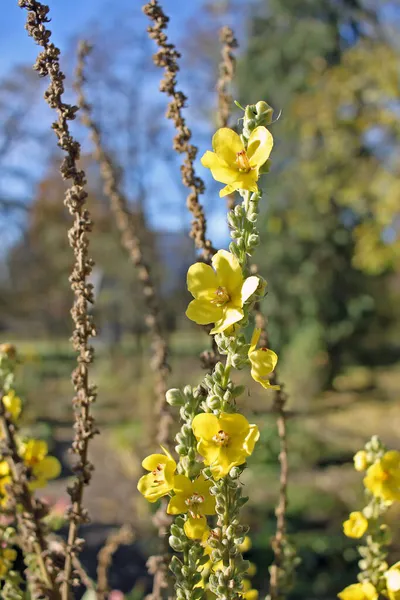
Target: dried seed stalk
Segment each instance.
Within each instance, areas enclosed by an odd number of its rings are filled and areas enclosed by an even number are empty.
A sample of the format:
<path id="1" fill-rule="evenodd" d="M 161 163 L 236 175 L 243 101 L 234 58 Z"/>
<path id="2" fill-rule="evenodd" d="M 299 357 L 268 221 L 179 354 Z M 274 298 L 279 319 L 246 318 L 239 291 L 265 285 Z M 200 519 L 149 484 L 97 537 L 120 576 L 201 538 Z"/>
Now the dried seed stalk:
<path id="1" fill-rule="evenodd" d="M 236 59 L 233 51 L 239 47 L 233 31 L 230 27 L 225 26 L 221 28 L 219 37 L 222 45 L 221 52 L 221 61 L 219 67 L 219 76 L 217 82 L 216 89 L 218 93 L 218 110 L 217 115 L 219 127 L 227 127 L 231 115 L 232 97 L 229 92 L 229 88 L 234 78 L 236 66 Z"/>
<path id="2" fill-rule="evenodd" d="M 40 572 L 40 577 L 30 569 L 31 580 L 33 597 L 55 600 L 59 598 L 58 587 L 56 583 L 57 571 L 51 558 L 42 519 L 47 515 L 47 508 L 31 492 L 27 484 L 28 480 L 27 468 L 19 455 L 15 435 L 15 426 L 8 418 L 3 401 L 4 392 L 0 389 L 0 416 L 2 444 L 2 454 L 8 462 L 12 477 L 11 496 L 14 505 L 20 539 L 25 558 L 34 555 L 37 561 Z M 23 510 L 16 510 L 17 503 L 21 506 Z"/>
<path id="3" fill-rule="evenodd" d="M 105 195 L 109 198 L 111 208 L 121 235 L 121 242 L 128 254 L 131 261 L 137 270 L 139 279 L 142 285 L 144 297 L 146 301 L 147 313 L 145 319 L 152 338 L 152 360 L 151 365 L 156 378 L 155 391 L 157 401 L 155 411 L 157 418 L 157 443 L 168 446 L 170 439 L 170 430 L 172 419 L 165 398 L 167 387 L 167 380 L 170 369 L 168 363 L 168 346 L 163 329 L 162 318 L 157 293 L 157 287 L 153 279 L 150 265 L 146 262 L 143 252 L 141 240 L 128 205 L 127 200 L 120 187 L 115 167 L 109 155 L 104 148 L 100 129 L 93 117 L 92 108 L 86 99 L 83 88 L 85 81 L 85 61 L 92 48 L 85 42 L 80 42 L 78 50 L 78 60 L 75 85 L 78 95 L 78 103 L 82 115 L 81 120 L 84 125 L 88 127 L 95 149 L 95 158 L 99 162 Z"/>
<path id="4" fill-rule="evenodd" d="M 97 580 L 98 584 L 97 589 L 97 600 L 105 600 L 109 591 L 108 578 L 108 573 L 112 560 L 113 556 L 121 545 L 130 545 L 134 539 L 134 535 L 132 527 L 129 525 L 124 525 L 117 531 L 112 533 L 107 539 L 104 545 L 98 554 Z"/>
<path id="5" fill-rule="evenodd" d="M 280 385 L 280 389 L 275 391 L 273 406 L 273 411 L 276 415 L 277 421 L 277 427 L 280 445 L 279 461 L 280 465 L 279 496 L 277 505 L 275 510 L 276 520 L 276 532 L 271 544 L 274 554 L 274 559 L 270 569 L 270 600 L 280 600 L 279 577 L 283 555 L 283 548 L 286 532 L 286 517 L 288 501 L 287 494 L 288 478 L 289 474 L 287 432 L 287 412 L 285 408 L 287 400 L 287 395 L 283 389 L 283 385 L 279 381 L 276 368 L 272 374 L 271 381 L 272 385 Z M 255 327 L 261 330 L 261 334 L 259 343 L 261 347 L 268 347 L 267 320 L 261 310 L 260 304 L 258 301 L 255 306 Z M 253 264 L 251 267 L 251 273 L 256 274 L 258 270 L 257 265 Z"/>
<path id="6" fill-rule="evenodd" d="M 287 417 L 285 407 L 287 396 L 283 390 L 277 376 L 276 371 L 272 374 L 271 383 L 274 385 L 280 385 L 282 388 L 275 392 L 274 405 L 274 409 L 277 415 L 277 426 L 280 443 L 280 452 L 279 456 L 280 468 L 280 483 L 278 503 L 275 512 L 277 522 L 275 535 L 272 541 L 272 548 L 274 552 L 274 559 L 270 571 L 270 600 L 279 600 L 281 597 L 279 587 L 279 575 L 281 567 L 283 555 L 283 548 L 286 532 L 286 515 L 288 502 L 287 493 L 288 477 L 289 473 L 288 456 L 287 429 Z"/>
<path id="7" fill-rule="evenodd" d="M 186 100 L 185 95 L 176 89 L 176 74 L 179 70 L 178 60 L 181 56 L 173 44 L 169 43 L 165 32 L 169 19 L 165 14 L 157 0 L 152 0 L 143 7 L 144 13 L 154 22 L 148 29 L 149 36 L 158 44 L 158 50 L 153 57 L 155 65 L 164 68 L 164 77 L 160 84 L 160 90 L 168 95 L 171 99 L 168 106 L 166 116 L 173 121 L 177 131 L 173 146 L 178 153 L 185 155 L 184 163 L 181 167 L 182 180 L 185 186 L 191 190 L 187 198 L 187 205 L 193 216 L 192 227 L 190 235 L 194 240 L 196 247 L 200 249 L 204 260 L 210 262 L 212 255 L 216 252 L 207 236 L 206 229 L 207 225 L 203 207 L 199 200 L 200 195 L 204 193 L 205 186 L 201 178 L 195 174 L 194 163 L 198 149 L 190 142 L 192 134 L 186 123 L 182 113 Z"/>
<path id="8" fill-rule="evenodd" d="M 155 390 L 156 398 L 155 413 L 157 421 L 156 441 L 161 445 L 170 446 L 171 428 L 173 420 L 166 402 L 167 380 L 170 370 L 168 363 L 168 346 L 163 329 L 161 313 L 157 295 L 157 288 L 153 279 L 150 265 L 146 262 L 143 252 L 141 240 L 128 205 L 127 200 L 120 187 L 114 164 L 103 145 L 100 128 L 93 118 L 92 108 L 86 99 L 84 92 L 85 74 L 85 61 L 92 48 L 85 42 L 81 42 L 78 49 L 78 60 L 75 85 L 78 95 L 78 104 L 82 113 L 82 123 L 88 127 L 95 149 L 95 157 L 99 164 L 104 187 L 104 193 L 109 198 L 111 207 L 121 236 L 121 242 L 137 271 L 141 282 L 148 312 L 145 319 L 152 338 L 152 359 L 151 364 L 155 377 Z M 162 598 L 160 591 L 168 586 L 167 579 L 166 556 L 161 555 L 149 558 L 149 571 L 154 577 L 153 595 L 155 600 Z M 165 507 L 163 503 L 152 520 L 158 529 L 159 538 L 165 538 L 166 528 L 171 522 L 165 523 Z M 104 598 L 105 588 L 99 588 L 99 598 Z M 154 565 L 160 566 L 154 570 Z"/>
<path id="9" fill-rule="evenodd" d="M 231 114 L 232 102 L 232 97 L 229 92 L 229 88 L 234 78 L 236 67 L 236 59 L 233 51 L 238 48 L 238 43 L 231 28 L 227 26 L 221 28 L 219 37 L 221 44 L 221 61 L 219 67 L 219 76 L 217 82 L 216 88 L 218 95 L 218 105 L 217 118 L 219 127 L 228 127 Z M 231 194 L 227 196 L 227 204 L 228 210 L 232 210 L 235 205 L 235 194 Z"/>
<path id="10" fill-rule="evenodd" d="M 68 233 L 69 241 L 74 253 L 75 263 L 70 279 L 71 286 L 75 297 L 71 312 L 74 323 L 74 329 L 72 339 L 74 350 L 78 353 L 77 360 L 78 364 L 72 375 L 75 392 L 73 403 L 75 414 L 75 438 L 72 445 L 72 450 L 77 456 L 77 463 L 74 468 L 76 476 L 74 482 L 68 489 L 72 503 L 68 515 L 70 522 L 66 551 L 66 556 L 62 594 L 63 600 L 69 600 L 73 558 L 80 550 L 83 542 L 77 538 L 79 524 L 89 521 L 87 511 L 82 504 L 84 486 L 89 484 L 93 467 L 88 458 L 88 448 L 90 439 L 98 432 L 91 414 L 91 405 L 96 399 L 96 388 L 89 383 L 89 367 L 93 360 L 94 352 L 89 343 L 89 338 L 95 334 L 94 322 L 88 312 L 88 305 L 94 302 L 92 285 L 87 282 L 94 263 L 88 254 L 89 239 L 88 235 L 92 228 L 92 222 L 88 211 L 85 206 L 87 195 L 85 188 L 86 180 L 84 171 L 78 169 L 77 165 L 80 155 L 80 145 L 70 134 L 68 122 L 74 119 L 78 108 L 63 102 L 64 84 L 65 77 L 60 69 L 59 58 L 60 51 L 50 41 L 51 31 L 47 29 L 49 7 L 34 0 L 19 0 L 19 6 L 28 10 L 26 28 L 28 33 L 43 50 L 37 58 L 34 68 L 42 77 L 48 76 L 51 82 L 44 96 L 50 106 L 57 111 L 58 119 L 52 126 L 58 138 L 58 145 L 66 154 L 60 168 L 63 179 L 72 179 L 72 184 L 65 194 L 65 203 L 74 219 L 73 224 Z"/>

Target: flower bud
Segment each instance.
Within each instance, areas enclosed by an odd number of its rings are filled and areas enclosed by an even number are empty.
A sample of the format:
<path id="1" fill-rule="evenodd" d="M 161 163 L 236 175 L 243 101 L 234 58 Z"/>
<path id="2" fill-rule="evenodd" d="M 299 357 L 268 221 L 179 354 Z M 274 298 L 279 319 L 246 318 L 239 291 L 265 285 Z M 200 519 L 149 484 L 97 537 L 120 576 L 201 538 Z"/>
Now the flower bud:
<path id="1" fill-rule="evenodd" d="M 354 459 L 354 467 L 356 471 L 360 472 L 365 471 L 368 467 L 367 453 L 363 450 L 357 452 L 354 456 L 353 461 Z"/>
<path id="2" fill-rule="evenodd" d="M 176 389 L 178 388 L 174 388 L 169 390 L 166 392 L 166 400 L 169 405 L 174 406 L 181 406 L 185 403 L 185 399 L 181 391 L 182 390 Z"/>
<path id="3" fill-rule="evenodd" d="M 273 109 L 267 102 L 263 101 L 259 101 L 255 106 L 256 114 L 256 118 L 259 125 L 267 125 L 271 124 L 272 120 L 273 113 Z"/>

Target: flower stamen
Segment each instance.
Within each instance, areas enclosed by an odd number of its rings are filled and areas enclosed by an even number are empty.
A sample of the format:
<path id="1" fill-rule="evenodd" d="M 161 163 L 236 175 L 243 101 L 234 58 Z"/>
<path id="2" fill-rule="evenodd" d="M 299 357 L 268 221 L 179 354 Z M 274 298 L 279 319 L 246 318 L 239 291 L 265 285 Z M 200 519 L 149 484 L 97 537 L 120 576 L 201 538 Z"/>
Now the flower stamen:
<path id="1" fill-rule="evenodd" d="M 229 436 L 225 431 L 221 430 L 215 435 L 214 435 L 212 439 L 215 443 L 216 444 L 220 446 L 227 446 L 229 442 Z"/>
<path id="2" fill-rule="evenodd" d="M 244 149 L 239 152 L 237 152 L 236 157 L 236 163 L 240 172 L 243 172 L 248 173 L 251 169 L 251 168 L 247 154 L 245 150 Z"/>
<path id="3" fill-rule="evenodd" d="M 215 293 L 216 298 L 210 301 L 212 303 L 219 307 L 223 306 L 230 301 L 230 297 L 225 287 L 218 287 Z"/>

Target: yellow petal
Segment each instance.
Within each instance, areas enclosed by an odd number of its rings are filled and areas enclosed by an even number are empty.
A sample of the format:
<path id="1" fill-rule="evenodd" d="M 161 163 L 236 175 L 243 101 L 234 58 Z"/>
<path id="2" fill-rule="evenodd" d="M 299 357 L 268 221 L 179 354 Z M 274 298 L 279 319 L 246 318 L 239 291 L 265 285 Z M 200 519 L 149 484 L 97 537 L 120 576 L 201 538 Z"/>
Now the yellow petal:
<path id="1" fill-rule="evenodd" d="M 207 521 L 205 517 L 197 518 L 193 518 L 189 517 L 186 521 L 184 525 L 184 529 L 186 536 L 190 539 L 197 539 L 201 540 L 208 528 Z"/>
<path id="2" fill-rule="evenodd" d="M 273 135 L 264 127 L 261 126 L 254 129 L 249 138 L 247 153 L 251 167 L 256 167 L 260 168 L 268 159 L 271 153 L 273 145 Z"/>
<path id="3" fill-rule="evenodd" d="M 174 493 L 188 497 L 193 494 L 193 484 L 189 478 L 183 475 L 176 475 L 174 483 Z"/>
<path id="4" fill-rule="evenodd" d="M 259 284 L 259 278 L 256 276 L 249 276 L 244 282 L 242 286 L 241 292 L 241 296 L 242 304 L 243 305 L 257 289 Z"/>
<path id="5" fill-rule="evenodd" d="M 229 166 L 214 153 L 213 152 L 207 151 L 203 156 L 201 160 L 201 164 L 205 167 L 210 169 L 212 175 L 215 180 L 223 183 L 230 184 L 234 182 L 237 178 L 239 174 L 239 171 L 233 167 Z"/>
<path id="6" fill-rule="evenodd" d="M 191 301 L 186 311 L 186 316 L 191 320 L 195 322 L 200 325 L 204 325 L 218 322 L 222 318 L 223 314 L 223 309 L 211 303 L 210 301 L 202 299 L 196 299 Z"/>
<path id="7" fill-rule="evenodd" d="M 162 454 L 152 454 L 145 458 L 142 462 L 142 467 L 148 471 L 152 471 L 157 468 L 159 464 L 165 465 L 168 461 L 168 457 Z"/>
<path id="8" fill-rule="evenodd" d="M 220 320 L 215 322 L 215 326 L 210 332 L 211 336 L 217 333 L 221 333 L 225 331 L 234 324 L 238 322 L 243 318 L 244 314 L 242 310 L 240 309 L 227 306 L 223 312 L 223 316 Z"/>
<path id="9" fill-rule="evenodd" d="M 240 189 L 230 184 L 226 186 L 220 190 L 219 195 L 220 197 L 224 197 L 233 193 L 238 189 Z"/>
<path id="10" fill-rule="evenodd" d="M 257 426 L 255 424 L 251 424 L 250 426 L 250 430 L 245 440 L 243 445 L 244 449 L 248 455 L 249 456 L 253 453 L 256 442 L 259 440 L 260 436 L 259 430 Z"/>
<path id="11" fill-rule="evenodd" d="M 44 479 L 48 480 L 57 478 L 61 472 L 61 465 L 57 458 L 53 456 L 47 456 L 41 461 L 32 468 L 32 472 L 34 476 L 38 479 Z"/>
<path id="12" fill-rule="evenodd" d="M 258 343 L 259 339 L 261 335 L 261 329 L 259 329 L 255 328 L 253 332 L 250 345 L 249 354 L 249 356 L 251 352 L 254 351 Z"/>
<path id="13" fill-rule="evenodd" d="M 0 477 L 3 477 L 8 475 L 10 471 L 7 461 L 3 460 L 4 461 L 0 461 Z"/>
<path id="14" fill-rule="evenodd" d="M 254 350 L 248 354 L 252 365 L 252 376 L 254 377 L 253 373 L 255 373 L 258 378 L 268 376 L 274 370 L 278 360 L 278 357 L 274 351 L 264 348 L 260 348 L 262 349 Z"/>
<path id="15" fill-rule="evenodd" d="M 187 513 L 188 507 L 185 501 L 187 497 L 179 494 L 172 497 L 169 502 L 167 509 L 167 514 L 174 515 Z"/>
<path id="16" fill-rule="evenodd" d="M 205 298 L 210 300 L 215 296 L 215 292 L 218 286 L 216 273 L 210 265 L 198 262 L 190 266 L 187 275 L 187 286 L 190 293 L 196 298 Z"/>
<path id="17" fill-rule="evenodd" d="M 399 474 L 400 472 L 400 452 L 395 450 L 392 450 L 385 453 L 381 461 L 382 462 L 382 466 L 384 470 L 399 470 Z"/>
<path id="18" fill-rule="evenodd" d="M 221 128 L 213 135 L 212 144 L 213 149 L 219 158 L 223 160 L 227 165 L 232 166 L 237 169 L 236 160 L 238 153 L 244 150 L 244 146 L 238 134 L 229 128 Z"/>
<path id="19" fill-rule="evenodd" d="M 220 250 L 212 257 L 212 264 L 217 274 L 218 285 L 227 289 L 228 293 L 232 293 L 243 285 L 243 276 L 241 267 L 239 262 L 235 256 L 232 253 L 225 250 Z"/>
<path id="20" fill-rule="evenodd" d="M 356 538 L 360 538 L 364 535 L 368 528 L 368 521 L 362 513 L 358 511 L 350 513 L 348 521 L 347 519 L 343 524 L 343 529 L 344 533 L 347 537 Z"/>
<path id="21" fill-rule="evenodd" d="M 164 481 L 159 484 L 154 484 L 154 477 L 152 473 L 148 473 L 140 478 L 137 487 L 138 491 L 150 502 L 153 503 L 170 492 L 173 487 Z"/>
<path id="22" fill-rule="evenodd" d="M 237 413 L 221 413 L 219 420 L 219 430 L 223 430 L 225 432 L 231 437 L 235 437 L 238 435 L 242 434 L 244 438 L 247 434 L 249 430 L 249 423 L 246 418 L 242 415 Z"/>
<path id="23" fill-rule="evenodd" d="M 220 450 L 218 446 L 213 442 L 205 441 L 204 439 L 200 439 L 197 446 L 197 450 L 199 454 L 203 457 L 206 465 L 211 465 L 217 461 L 218 461 Z"/>
<path id="24" fill-rule="evenodd" d="M 211 442 L 213 437 L 217 434 L 220 429 L 218 418 L 214 415 L 210 413 L 202 413 L 195 416 L 192 422 L 192 429 L 195 436 L 198 440 L 201 438 L 207 441 Z"/>
<path id="25" fill-rule="evenodd" d="M 374 586 L 369 582 L 364 582 L 351 585 L 345 588 L 342 592 L 337 595 L 341 600 L 378 600 L 378 594 Z"/>

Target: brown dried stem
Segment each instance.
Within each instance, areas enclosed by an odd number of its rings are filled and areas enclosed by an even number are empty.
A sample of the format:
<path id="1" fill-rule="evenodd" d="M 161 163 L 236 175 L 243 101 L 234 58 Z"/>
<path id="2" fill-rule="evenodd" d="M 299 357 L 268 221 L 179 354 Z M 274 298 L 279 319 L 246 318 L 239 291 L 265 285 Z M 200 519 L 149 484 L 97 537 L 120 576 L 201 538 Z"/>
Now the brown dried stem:
<path id="1" fill-rule="evenodd" d="M 32 494 L 28 486 L 28 473 L 27 468 L 19 454 L 15 434 L 15 426 L 9 419 L 3 401 L 4 392 L 0 389 L 0 419 L 3 445 L 1 453 L 7 461 L 10 469 L 12 480 L 11 492 L 18 526 L 18 530 L 22 549 L 26 558 L 33 554 L 37 560 L 41 578 L 36 577 L 34 573 L 30 570 L 31 579 L 34 590 L 35 596 L 55 600 L 60 598 L 56 581 L 57 572 L 51 559 L 42 519 L 47 513 L 46 507 L 37 499 Z M 17 505 L 21 506 L 22 510 L 17 510 Z"/>
<path id="2" fill-rule="evenodd" d="M 181 167 L 182 182 L 190 191 L 187 200 L 187 205 L 193 217 L 192 226 L 190 235 L 194 240 L 196 247 L 200 249 L 204 260 L 210 262 L 212 255 L 216 252 L 207 236 L 206 227 L 207 227 L 204 209 L 199 200 L 200 195 L 204 193 L 205 186 L 201 178 L 196 175 L 194 168 L 194 161 L 198 151 L 197 147 L 190 143 L 192 134 L 182 114 L 182 110 L 185 106 L 186 98 L 182 92 L 177 90 L 176 74 L 179 70 L 178 60 L 180 56 L 174 45 L 168 42 L 168 38 L 165 32 L 169 20 L 157 0 L 151 0 L 143 8 L 144 13 L 150 18 L 153 23 L 148 29 L 149 36 L 158 44 L 158 51 L 152 56 L 156 66 L 164 67 L 164 77 L 160 84 L 160 90 L 168 95 L 171 99 L 169 103 L 166 116 L 174 122 L 177 133 L 174 139 L 173 147 L 179 153 L 185 155 L 184 163 Z"/>
<path id="3" fill-rule="evenodd" d="M 275 535 L 272 541 L 272 547 L 274 554 L 274 559 L 270 569 L 270 600 L 280 600 L 281 598 L 279 587 L 280 577 L 279 578 L 282 563 L 283 553 L 283 546 L 286 534 L 286 517 L 288 501 L 287 494 L 288 478 L 289 474 L 287 432 L 287 423 L 288 413 L 286 410 L 287 394 L 284 392 L 283 385 L 279 380 L 276 369 L 271 378 L 271 385 L 280 385 L 280 389 L 276 390 L 272 410 L 277 415 L 277 427 L 280 444 L 279 460 L 280 464 L 279 497 L 275 512 L 277 521 Z M 267 320 L 261 310 L 260 301 L 255 304 L 255 324 L 256 328 L 261 330 L 260 343 L 261 347 L 268 347 Z M 254 263 L 251 267 L 251 273 L 256 274 L 259 268 Z"/>
<path id="4" fill-rule="evenodd" d="M 218 95 L 218 105 L 217 118 L 219 127 L 228 127 L 231 114 L 232 102 L 232 98 L 229 89 L 234 77 L 236 68 L 236 59 L 233 51 L 238 48 L 238 43 L 231 28 L 227 26 L 223 26 L 220 31 L 221 53 L 221 61 L 219 67 L 219 76 L 217 82 L 216 88 Z M 228 210 L 232 210 L 235 205 L 235 194 L 231 194 L 227 196 L 227 204 Z"/>
<path id="5" fill-rule="evenodd" d="M 236 68 L 236 59 L 233 51 L 239 47 L 233 31 L 230 27 L 225 26 L 220 29 L 220 41 L 222 45 L 221 52 L 221 61 L 219 67 L 219 76 L 217 82 L 216 89 L 218 93 L 218 110 L 217 115 L 219 127 L 227 127 L 231 116 L 232 98 L 229 89 L 234 77 Z"/>
<path id="6" fill-rule="evenodd" d="M 104 545 L 98 555 L 97 580 L 97 600 L 105 600 L 109 591 L 108 578 L 108 573 L 112 560 L 113 556 L 121 545 L 130 545 L 134 539 L 134 533 L 132 527 L 129 525 L 123 525 L 120 529 L 108 536 Z"/>
<path id="7" fill-rule="evenodd" d="M 86 180 L 84 171 L 78 169 L 77 165 L 80 155 L 80 145 L 70 134 L 68 122 L 74 119 L 78 108 L 63 102 L 64 84 L 65 77 L 60 68 L 59 59 L 60 50 L 50 41 L 51 33 L 47 28 L 49 7 L 34 0 L 19 0 L 19 6 L 28 10 L 26 28 L 28 33 L 43 50 L 37 58 L 34 68 L 42 77 L 48 76 L 51 82 L 44 96 L 50 106 L 57 111 L 58 119 L 52 126 L 58 138 L 58 146 L 67 153 L 59 169 L 64 180 L 72 179 L 72 184 L 66 192 L 65 203 L 74 219 L 73 224 L 68 233 L 69 241 L 74 253 L 75 263 L 70 279 L 71 286 L 75 297 L 71 313 L 74 323 L 74 329 L 72 339 L 74 350 L 78 353 L 77 360 L 78 364 L 72 375 L 75 392 L 73 403 L 75 414 L 75 438 L 71 447 L 78 459 L 74 469 L 76 476 L 74 482 L 68 489 L 72 503 L 68 515 L 70 522 L 66 551 L 66 556 L 62 594 L 63 600 L 69 600 L 72 570 L 73 556 L 80 551 L 83 541 L 77 538 L 79 524 L 88 521 L 88 515 L 82 504 L 84 487 L 89 483 L 93 467 L 88 458 L 89 441 L 97 432 L 91 412 L 91 405 L 96 399 L 95 387 L 89 383 L 89 367 L 93 360 L 94 352 L 89 343 L 90 337 L 96 334 L 92 318 L 88 312 L 88 305 L 94 302 L 92 285 L 87 281 L 93 266 L 93 261 L 88 255 L 89 240 L 88 235 L 92 228 L 92 222 L 88 211 L 85 206 L 87 195 L 85 188 Z"/>
<path id="8" fill-rule="evenodd" d="M 280 389 L 275 392 L 274 405 L 274 409 L 277 415 L 277 426 L 280 443 L 280 452 L 279 456 L 280 468 L 280 475 L 279 498 L 275 513 L 277 521 L 275 535 L 272 541 L 272 548 L 274 552 L 274 559 L 270 571 L 270 600 L 279 600 L 282 598 L 279 587 L 280 573 L 283 555 L 283 546 L 286 534 L 286 515 L 288 502 L 287 491 L 289 470 L 288 459 L 287 427 L 287 422 L 285 406 L 287 397 L 279 380 L 276 372 L 274 372 L 270 382 L 274 385 L 281 385 Z"/>
<path id="9" fill-rule="evenodd" d="M 156 401 L 155 412 L 157 419 L 157 443 L 168 446 L 170 440 L 170 430 L 172 419 L 166 402 L 167 380 L 170 369 L 168 363 L 168 346 L 163 328 L 162 319 L 157 293 L 157 287 L 153 279 L 150 265 L 146 262 L 143 252 L 142 244 L 137 227 L 125 196 L 121 190 L 116 169 L 109 155 L 104 147 L 99 125 L 94 120 L 91 106 L 84 95 L 85 73 L 85 61 L 92 48 L 84 41 L 79 44 L 75 86 L 78 94 L 78 103 L 82 115 L 81 119 L 83 124 L 88 127 L 95 149 L 95 157 L 99 164 L 104 187 L 104 193 L 108 197 L 116 223 L 121 235 L 121 242 L 138 273 L 147 307 L 146 323 L 149 329 L 152 340 L 152 358 L 151 365 L 156 378 L 155 385 Z"/>

